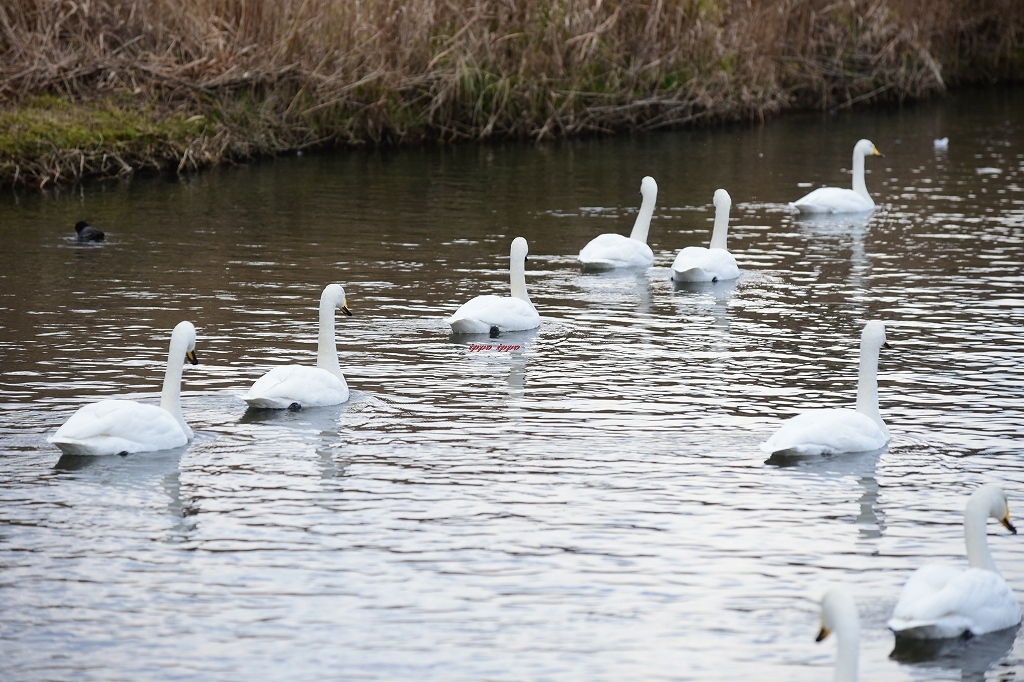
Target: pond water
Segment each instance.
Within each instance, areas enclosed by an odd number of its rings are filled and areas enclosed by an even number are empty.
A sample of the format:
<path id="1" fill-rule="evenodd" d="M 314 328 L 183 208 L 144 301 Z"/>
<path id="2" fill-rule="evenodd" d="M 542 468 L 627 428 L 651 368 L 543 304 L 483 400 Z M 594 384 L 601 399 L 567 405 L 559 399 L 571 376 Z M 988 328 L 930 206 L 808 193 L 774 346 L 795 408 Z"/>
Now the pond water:
<path id="1" fill-rule="evenodd" d="M 965 565 L 961 513 L 968 495 L 981 481 L 1002 480 L 1015 513 L 1024 515 L 1024 90 L 962 91 L 940 101 L 901 108 L 790 117 L 766 124 L 536 145 L 496 145 L 299 155 L 182 178 L 138 178 L 40 194 L 4 192 L 0 199 L 0 673 L 4 680 L 276 679 L 415 680 L 830 680 L 836 640 L 816 644 L 819 597 L 828 585 L 847 585 L 860 607 L 863 680 L 1020 679 L 1024 674 L 1024 636 L 1012 631 L 928 651 L 896 652 L 885 623 L 910 572 L 927 561 Z M 182 408 L 197 437 L 179 452 L 64 459 L 45 439 L 81 405 L 104 396 L 157 401 L 171 327 L 184 318 L 197 325 L 199 365 L 184 369 Z M 805 408 L 854 404 L 858 335 L 866 319 L 884 320 L 893 349 L 881 354 L 879 400 L 893 440 L 885 451 L 778 466 L 757 449 L 785 417 Z M 337 319 L 338 354 L 354 394 L 344 406 L 272 414 L 247 412 L 239 396 L 270 366 L 315 362 L 317 301 L 326 283 L 342 282 L 354 315 Z M 543 319 L 541 329 L 500 338 L 519 352 L 470 350 L 470 339 L 452 337 L 443 319 L 474 294 L 507 292 L 508 244 L 519 235 L 528 239 L 527 288 Z M 581 274 L 574 255 L 596 234 L 630 230 L 645 174 L 661 186 L 649 238 L 657 261 L 647 273 Z M 739 281 L 676 289 L 668 279 L 675 251 L 710 240 L 713 191 L 721 186 L 734 198 L 729 243 L 742 271 Z M 785 205 L 818 184 L 848 186 L 852 146 L 866 136 L 887 156 L 867 159 L 867 184 L 879 207 L 862 219 L 800 221 Z M 1011 587 L 1024 594 L 1024 541 L 989 523 L 989 545 Z M 81 218 L 107 231 L 107 243 L 79 245 L 70 237 Z M 934 138 L 950 136 L 948 151 L 935 151 Z"/>

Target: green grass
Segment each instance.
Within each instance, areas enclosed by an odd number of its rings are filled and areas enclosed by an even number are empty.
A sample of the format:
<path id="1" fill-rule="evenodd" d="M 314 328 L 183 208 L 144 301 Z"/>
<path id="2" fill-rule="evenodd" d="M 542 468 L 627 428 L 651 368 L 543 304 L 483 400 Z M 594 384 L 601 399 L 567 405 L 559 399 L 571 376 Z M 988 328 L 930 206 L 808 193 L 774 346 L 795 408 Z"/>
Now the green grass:
<path id="1" fill-rule="evenodd" d="M 201 117 L 176 114 L 160 117 L 153 106 L 141 108 L 114 100 L 75 104 L 55 96 L 36 96 L 20 101 L 16 107 L 0 110 L 0 159 L 29 160 L 53 150 L 79 150 L 86 153 L 112 149 L 128 151 L 159 145 L 180 146 L 185 147 L 203 131 L 205 124 Z"/>

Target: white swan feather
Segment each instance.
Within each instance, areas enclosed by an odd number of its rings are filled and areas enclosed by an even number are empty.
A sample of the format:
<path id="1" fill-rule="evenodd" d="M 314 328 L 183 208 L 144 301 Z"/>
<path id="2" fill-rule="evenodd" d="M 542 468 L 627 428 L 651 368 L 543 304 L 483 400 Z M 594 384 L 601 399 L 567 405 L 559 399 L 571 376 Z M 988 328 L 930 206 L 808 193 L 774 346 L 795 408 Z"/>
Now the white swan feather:
<path id="1" fill-rule="evenodd" d="M 455 334 L 496 334 L 509 331 L 522 331 L 537 328 L 541 323 L 540 317 L 526 291 L 525 278 L 525 262 L 528 251 L 527 241 L 522 237 L 518 237 L 513 240 L 510 250 L 510 282 L 511 296 L 505 297 L 490 295 L 477 296 L 461 306 L 447 321 Z"/>
<path id="2" fill-rule="evenodd" d="M 578 258 L 585 271 L 603 271 L 621 268 L 650 268 L 654 261 L 653 251 L 647 243 L 650 225 L 658 192 L 657 183 L 651 176 L 643 177 L 641 185 L 642 204 L 629 237 L 614 233 L 601 234 L 589 242 L 579 253 Z"/>
<path id="3" fill-rule="evenodd" d="M 886 341 L 884 325 L 876 320 L 866 324 L 861 335 L 857 409 L 823 409 L 807 411 L 790 418 L 766 441 L 761 444 L 762 451 L 768 454 L 780 453 L 800 456 L 821 455 L 872 451 L 883 447 L 891 440 L 888 429 L 878 411 L 877 368 L 880 348 L 890 348 Z"/>
<path id="4" fill-rule="evenodd" d="M 678 282 L 713 282 L 733 280 L 739 277 L 739 271 L 735 258 L 726 248 L 729 216 L 731 205 L 731 197 L 725 189 L 719 189 L 714 193 L 715 219 L 710 248 L 696 246 L 686 247 L 678 253 L 672 266 L 671 279 Z"/>
<path id="5" fill-rule="evenodd" d="M 834 631 L 838 640 L 838 647 L 834 676 L 834 682 L 856 682 L 858 675 L 859 653 L 859 637 L 860 631 L 858 610 L 852 597 L 844 588 L 831 588 L 821 599 L 821 627 L 816 641 L 821 642 Z"/>
<path id="6" fill-rule="evenodd" d="M 193 437 L 193 432 L 184 420 L 180 405 L 180 386 L 184 361 L 199 364 L 195 354 L 196 332 L 191 322 L 183 321 L 172 330 L 167 366 L 161 394 L 161 406 L 125 400 L 104 400 L 84 406 L 77 411 L 47 440 L 66 454 L 88 456 L 112 455 L 165 450 L 186 445 Z"/>
<path id="7" fill-rule="evenodd" d="M 864 157 L 869 156 L 883 156 L 870 140 L 862 139 L 855 145 L 853 153 L 853 177 L 852 190 L 834 187 L 824 187 L 816 189 L 789 205 L 803 213 L 853 213 L 871 211 L 876 205 L 867 190 L 864 177 Z"/>
<path id="8" fill-rule="evenodd" d="M 322 292 L 319 309 L 318 357 L 316 366 L 289 365 L 273 368 L 256 381 L 242 398 L 250 407 L 258 409 L 291 409 L 337 405 L 346 402 L 349 397 L 349 388 L 339 365 L 335 335 L 335 309 L 341 309 L 344 314 L 351 316 L 344 289 L 340 284 L 329 284 Z"/>
<path id="9" fill-rule="evenodd" d="M 1006 495 L 1000 485 L 992 483 L 980 487 L 969 498 L 964 515 L 964 528 L 969 568 L 963 568 L 938 565 L 926 565 L 917 569 L 907 581 L 888 625 L 898 636 L 919 639 L 935 639 L 957 637 L 965 633 L 980 635 L 1015 626 L 1021 621 L 1021 607 L 1011 588 L 998 572 L 988 547 L 986 535 L 986 521 L 990 517 L 1000 521 L 1010 532 L 1017 533 L 1010 521 Z"/>

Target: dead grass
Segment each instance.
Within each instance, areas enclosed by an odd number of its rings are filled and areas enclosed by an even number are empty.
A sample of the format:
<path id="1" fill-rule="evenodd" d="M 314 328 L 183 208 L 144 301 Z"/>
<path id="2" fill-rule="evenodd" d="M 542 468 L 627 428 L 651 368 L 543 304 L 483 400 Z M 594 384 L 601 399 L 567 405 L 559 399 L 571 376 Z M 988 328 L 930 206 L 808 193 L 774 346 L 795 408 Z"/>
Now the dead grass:
<path id="1" fill-rule="evenodd" d="M 0 116 L 3 121 L 43 120 L 59 101 L 71 114 L 51 118 L 52 130 L 25 134 L 0 127 L 0 183 L 42 184 L 145 167 L 197 168 L 209 164 L 310 146 L 478 140 L 494 137 L 541 138 L 765 118 L 790 108 L 838 108 L 866 102 L 928 96 L 958 82 L 1007 79 L 1024 72 L 1024 10 L 1019 0 L 836 0 L 668 0 L 565 2 L 522 0 L 10 0 L 0 5 Z M 74 132 L 84 127 L 96 133 L 112 125 L 101 137 L 116 144 L 83 144 Z M 127 120 L 144 133 L 129 139 L 114 134 Z"/>

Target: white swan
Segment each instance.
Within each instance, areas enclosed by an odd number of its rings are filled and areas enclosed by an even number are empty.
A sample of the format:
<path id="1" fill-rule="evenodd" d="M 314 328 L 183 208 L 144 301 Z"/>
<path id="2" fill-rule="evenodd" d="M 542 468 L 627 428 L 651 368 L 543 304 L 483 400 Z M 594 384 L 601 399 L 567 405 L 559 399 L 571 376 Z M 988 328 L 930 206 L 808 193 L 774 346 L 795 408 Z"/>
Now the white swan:
<path id="1" fill-rule="evenodd" d="M 295 365 L 276 367 L 259 378 L 242 398 L 250 407 L 260 409 L 295 409 L 335 405 L 346 402 L 349 397 L 349 388 L 339 365 L 335 335 L 335 309 L 340 308 L 345 315 L 351 316 L 343 287 L 338 284 L 328 284 L 322 292 L 319 308 L 319 326 L 317 363 L 315 367 Z"/>
<path id="2" fill-rule="evenodd" d="M 184 446 L 193 438 L 193 432 L 184 420 L 180 404 L 180 387 L 185 359 L 194 365 L 198 363 L 195 353 L 196 331 L 192 323 L 183 320 L 172 331 L 167 365 L 162 389 L 160 406 L 125 400 L 104 400 L 84 406 L 77 411 L 47 440 L 68 455 L 109 455 L 164 450 Z"/>
<path id="3" fill-rule="evenodd" d="M 1015 535 L 1017 531 L 1011 523 L 1006 494 L 998 483 L 989 483 L 978 488 L 969 498 L 964 512 L 964 531 L 969 569 L 938 565 L 926 565 L 916 570 L 906 583 L 888 626 L 900 637 L 931 639 L 956 637 L 968 632 L 973 635 L 979 635 L 1015 626 L 1022 620 L 1021 608 L 1012 590 L 999 573 L 989 550 L 986 535 L 986 522 L 989 517 L 996 519 Z"/>
<path id="4" fill-rule="evenodd" d="M 860 631 L 858 611 L 854 600 L 846 590 L 841 588 L 833 588 L 824 595 L 821 602 L 821 628 L 815 641 L 822 642 L 831 632 L 835 632 L 838 640 L 837 654 L 834 678 L 835 682 L 856 682 L 858 677 L 859 651 L 859 635 Z"/>
<path id="5" fill-rule="evenodd" d="M 853 177 L 852 190 L 833 187 L 820 187 L 789 205 L 803 213 L 852 213 L 872 210 L 875 205 L 866 188 L 864 177 L 864 157 L 869 156 L 883 156 L 869 140 L 862 139 L 855 145 L 853 153 Z"/>
<path id="6" fill-rule="evenodd" d="M 880 348 L 891 348 L 886 341 L 884 325 L 876 320 L 866 323 L 861 336 L 858 393 L 856 409 L 822 409 L 805 412 L 790 418 L 766 441 L 759 446 L 766 454 L 781 453 L 793 455 L 818 455 L 869 451 L 881 448 L 890 440 L 889 432 L 879 413 L 878 403 L 877 368 Z"/>
<path id="7" fill-rule="evenodd" d="M 726 247 L 731 197 L 725 189 L 717 189 L 714 194 L 713 202 L 716 210 L 713 232 L 709 248 L 694 246 L 684 248 L 677 255 L 672 267 L 671 279 L 680 282 L 713 282 L 724 281 L 738 278 L 739 272 L 735 259 Z"/>
<path id="8" fill-rule="evenodd" d="M 650 268 L 654 261 L 653 250 L 646 244 L 658 190 L 657 184 L 651 176 L 643 177 L 641 186 L 642 204 L 629 237 L 616 233 L 602 234 L 592 240 L 579 252 L 578 259 L 585 271 L 604 271 L 619 268 Z"/>
<path id="9" fill-rule="evenodd" d="M 461 306 L 447 321 L 455 334 L 482 334 L 489 333 L 495 337 L 501 332 L 530 330 L 540 326 L 541 320 L 526 291 L 525 276 L 525 262 L 528 251 L 527 241 L 520 236 L 513 240 L 510 251 L 510 275 L 511 297 L 503 297 L 492 295 L 477 296 Z"/>

